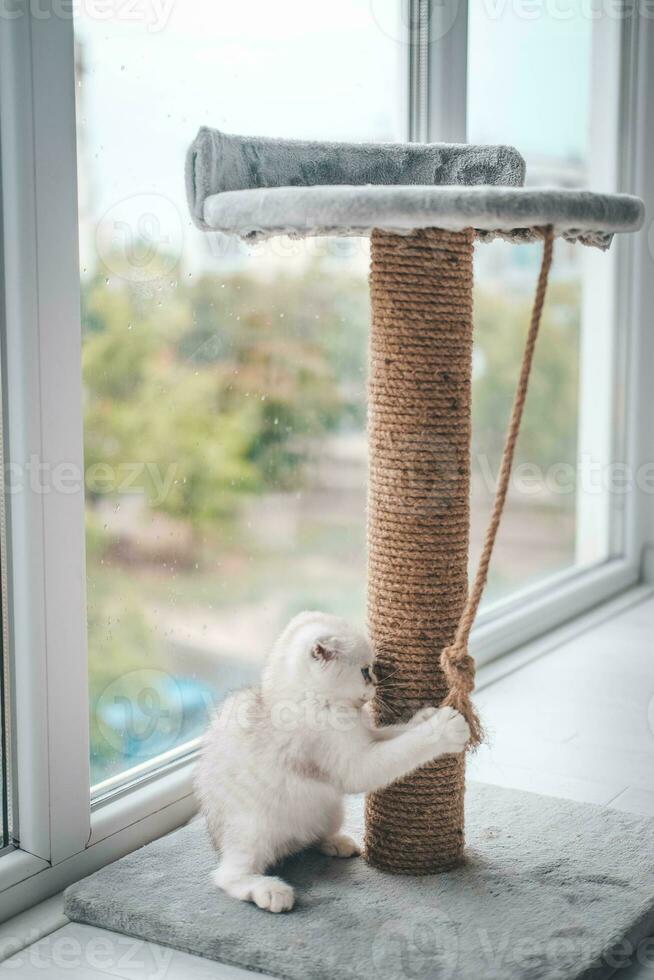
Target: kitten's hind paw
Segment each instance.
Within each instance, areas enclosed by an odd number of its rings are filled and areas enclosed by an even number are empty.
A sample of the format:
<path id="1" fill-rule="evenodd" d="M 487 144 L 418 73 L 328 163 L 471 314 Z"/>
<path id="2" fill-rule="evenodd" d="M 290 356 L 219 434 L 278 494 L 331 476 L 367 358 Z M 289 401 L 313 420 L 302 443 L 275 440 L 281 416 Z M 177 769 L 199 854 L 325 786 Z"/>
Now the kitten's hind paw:
<path id="1" fill-rule="evenodd" d="M 361 849 L 353 839 L 346 835 L 338 834 L 321 842 L 319 846 L 319 850 L 326 855 L 341 858 L 348 858 L 360 855 Z"/>
<path id="2" fill-rule="evenodd" d="M 252 888 L 251 899 L 259 908 L 274 913 L 280 913 L 290 911 L 294 904 L 294 892 L 292 887 L 280 879 L 266 876 Z"/>

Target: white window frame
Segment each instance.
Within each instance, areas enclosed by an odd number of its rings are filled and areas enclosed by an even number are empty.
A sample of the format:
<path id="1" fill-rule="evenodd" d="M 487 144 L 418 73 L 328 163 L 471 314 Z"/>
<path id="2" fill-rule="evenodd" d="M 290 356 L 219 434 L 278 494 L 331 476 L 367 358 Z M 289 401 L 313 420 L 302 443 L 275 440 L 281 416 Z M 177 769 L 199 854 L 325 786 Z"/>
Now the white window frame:
<path id="1" fill-rule="evenodd" d="M 26 489 L 9 497 L 9 600 L 15 694 L 15 778 L 18 784 L 20 847 L 0 859 L 0 919 L 5 919 L 113 859 L 185 821 L 193 811 L 191 776 L 193 744 L 181 747 L 158 769 L 131 774 L 131 780 L 110 788 L 91 806 L 89 776 L 83 482 L 67 493 Z M 2 364 L 8 406 L 6 453 L 14 474 L 25 475 L 30 460 L 69 465 L 82 475 L 81 352 L 78 251 L 73 24 L 60 0 L 41 0 L 37 15 L 27 15 L 28 0 L 16 16 L 0 18 L 0 132 L 6 298 Z M 646 546 L 654 540 L 654 512 L 650 495 L 633 493 L 625 514 L 623 555 L 586 572 L 572 573 L 482 615 L 473 635 L 473 649 L 482 661 L 494 658 L 635 584 L 651 567 Z M 654 428 L 654 408 L 647 367 L 654 355 L 654 331 L 648 328 L 648 311 L 654 310 L 654 286 L 646 232 L 617 243 L 618 312 L 627 342 L 622 358 L 628 380 L 625 433 L 630 466 L 649 462 L 649 437 Z M 629 148 L 619 163 L 620 187 L 654 201 L 654 152 L 646 137 L 654 128 L 654 99 L 646 99 L 648 86 L 654 86 L 654 22 L 644 19 L 627 23 L 621 46 L 626 84 L 619 103 L 622 145 Z M 427 63 L 410 77 L 427 79 L 427 92 L 417 96 L 415 83 L 408 84 L 410 135 L 444 139 L 465 138 L 466 4 L 462 2 L 455 25 L 430 47 Z M 420 13 L 441 2 L 419 0 Z M 420 53 L 410 47 L 410 67 Z"/>

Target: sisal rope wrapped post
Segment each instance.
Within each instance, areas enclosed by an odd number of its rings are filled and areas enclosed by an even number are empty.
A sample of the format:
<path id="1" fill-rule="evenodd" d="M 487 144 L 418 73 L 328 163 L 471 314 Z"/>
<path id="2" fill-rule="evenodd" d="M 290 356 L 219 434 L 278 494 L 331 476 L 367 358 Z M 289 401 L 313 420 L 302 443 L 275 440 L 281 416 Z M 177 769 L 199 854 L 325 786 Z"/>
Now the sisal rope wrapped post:
<path id="1" fill-rule="evenodd" d="M 371 237 L 371 322 L 369 396 L 368 589 L 368 629 L 380 664 L 381 686 L 377 711 L 380 724 L 408 720 L 421 706 L 441 703 L 450 691 L 439 661 L 440 651 L 452 642 L 467 596 L 471 411 L 472 307 L 473 232 L 426 229 L 403 236 L 374 230 Z M 366 858 L 374 867 L 398 873 L 425 874 L 450 868 L 460 862 L 463 849 L 464 758 L 446 755 L 382 791 L 370 794 L 366 803 Z"/>
<path id="2" fill-rule="evenodd" d="M 470 698 L 474 685 L 474 662 L 467 651 L 468 637 L 482 594 L 505 500 L 552 257 L 552 228 L 545 229 L 543 259 L 519 380 L 502 459 L 495 501 L 477 573 L 469 597 L 467 583 L 470 478 L 473 231 L 417 230 L 406 236 L 374 230 L 371 237 L 371 318 L 369 407 L 368 576 L 368 628 L 378 659 L 381 682 L 375 708 L 380 725 L 405 721 L 424 705 L 452 704 L 470 724 L 472 747 L 481 741 L 482 729 Z M 372 866 L 398 874 L 428 874 L 454 867 L 462 861 L 464 842 L 464 756 L 443 756 L 366 799 L 365 857 Z"/>

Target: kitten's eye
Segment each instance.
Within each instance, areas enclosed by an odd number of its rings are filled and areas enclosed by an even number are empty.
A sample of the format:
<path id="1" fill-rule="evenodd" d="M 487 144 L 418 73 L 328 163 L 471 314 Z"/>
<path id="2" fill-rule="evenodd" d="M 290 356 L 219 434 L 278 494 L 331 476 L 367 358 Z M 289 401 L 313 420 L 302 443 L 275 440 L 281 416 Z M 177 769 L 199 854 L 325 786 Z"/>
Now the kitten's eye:
<path id="1" fill-rule="evenodd" d="M 366 683 L 372 683 L 371 671 L 370 667 L 365 667 L 361 669 L 361 673 Z"/>

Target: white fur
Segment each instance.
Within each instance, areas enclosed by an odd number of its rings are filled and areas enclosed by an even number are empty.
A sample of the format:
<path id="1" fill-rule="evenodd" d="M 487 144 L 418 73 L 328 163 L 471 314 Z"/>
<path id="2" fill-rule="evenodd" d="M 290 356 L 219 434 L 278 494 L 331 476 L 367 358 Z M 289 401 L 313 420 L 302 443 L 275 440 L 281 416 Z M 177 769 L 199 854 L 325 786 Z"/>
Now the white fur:
<path id="1" fill-rule="evenodd" d="M 339 618 L 317 612 L 304 612 L 292 620 L 275 644 L 263 671 L 261 688 L 243 691 L 226 700 L 207 734 L 196 774 L 196 791 L 220 860 L 213 880 L 230 895 L 273 912 L 290 911 L 294 900 L 293 889 L 281 879 L 264 874 L 277 860 L 311 845 L 335 857 L 352 857 L 360 852 L 354 841 L 341 833 L 344 794 L 369 792 L 384 787 L 431 760 L 444 754 L 462 752 L 470 735 L 464 719 L 452 708 L 424 708 L 407 724 L 376 729 L 370 719 L 369 704 L 375 694 L 375 683 L 365 680 L 361 668 L 373 666 L 373 655 L 367 640 Z"/>

